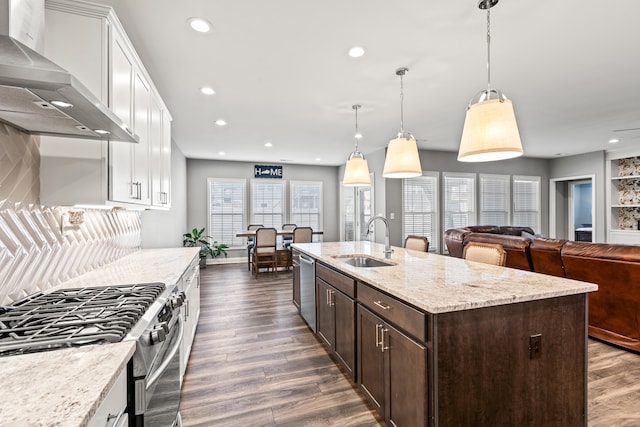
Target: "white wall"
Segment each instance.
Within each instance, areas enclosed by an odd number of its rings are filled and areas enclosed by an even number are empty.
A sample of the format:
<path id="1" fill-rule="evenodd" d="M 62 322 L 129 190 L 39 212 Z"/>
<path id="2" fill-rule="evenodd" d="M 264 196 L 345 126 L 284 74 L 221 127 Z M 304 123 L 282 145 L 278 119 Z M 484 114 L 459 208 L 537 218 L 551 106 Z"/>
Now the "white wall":
<path id="1" fill-rule="evenodd" d="M 171 153 L 171 207 L 169 211 L 153 210 L 147 210 L 142 213 L 141 235 L 143 248 L 182 247 L 182 234 L 187 231 L 187 186 L 186 179 L 187 173 L 186 169 L 187 161 L 185 157 L 176 144 L 172 140 Z"/>

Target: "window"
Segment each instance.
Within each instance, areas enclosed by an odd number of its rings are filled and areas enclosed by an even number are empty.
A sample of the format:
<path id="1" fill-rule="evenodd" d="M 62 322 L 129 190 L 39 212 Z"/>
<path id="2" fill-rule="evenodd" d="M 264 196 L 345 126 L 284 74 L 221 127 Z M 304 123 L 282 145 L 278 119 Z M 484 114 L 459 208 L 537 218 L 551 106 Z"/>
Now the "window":
<path id="1" fill-rule="evenodd" d="M 540 232 L 540 184 L 541 178 L 538 176 L 513 176 L 513 225 L 520 226 L 529 226 L 536 232 Z"/>
<path id="2" fill-rule="evenodd" d="M 208 234 L 215 240 L 219 242 L 225 243 L 231 247 L 238 247 L 243 245 L 243 238 L 239 238 L 235 236 L 238 231 L 244 230 L 245 224 L 245 180 L 222 179 L 210 178 L 208 180 L 209 219 Z"/>
<path id="3" fill-rule="evenodd" d="M 311 227 L 315 230 L 323 230 L 322 221 L 322 182 L 298 181 L 290 181 L 290 194 L 291 202 L 289 222 L 297 224 L 299 226 L 307 226 Z"/>
<path id="4" fill-rule="evenodd" d="M 475 197 L 475 174 L 455 173 L 448 173 L 443 173 L 444 185 L 444 229 L 458 228 L 476 224 Z"/>
<path id="5" fill-rule="evenodd" d="M 346 186 L 342 186 L 342 241 L 361 241 L 366 230 L 366 225 L 368 221 L 372 216 L 373 209 L 374 181 L 373 173 L 370 173 L 372 185 L 368 186 L 356 186 L 358 187 Z"/>
<path id="6" fill-rule="evenodd" d="M 509 225 L 510 201 L 510 175 L 500 175 L 480 174 L 480 224 Z"/>
<path id="7" fill-rule="evenodd" d="M 262 224 L 266 227 L 271 227 L 280 229 L 285 222 L 285 195 L 284 197 L 285 186 L 284 182 L 280 181 L 264 180 L 252 180 L 252 192 L 251 196 L 252 204 L 251 223 L 258 224 Z"/>
<path id="8" fill-rule="evenodd" d="M 423 176 L 403 179 L 402 183 L 403 205 L 403 240 L 408 235 L 418 235 L 427 237 L 430 243 L 429 247 L 430 251 L 438 251 L 438 172 L 425 172 Z"/>

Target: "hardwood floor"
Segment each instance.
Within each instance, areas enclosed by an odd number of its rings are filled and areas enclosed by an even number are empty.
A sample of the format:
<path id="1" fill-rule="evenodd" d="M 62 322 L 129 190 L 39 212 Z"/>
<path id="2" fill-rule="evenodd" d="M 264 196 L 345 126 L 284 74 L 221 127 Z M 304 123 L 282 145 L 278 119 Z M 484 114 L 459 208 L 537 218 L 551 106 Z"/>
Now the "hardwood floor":
<path id="1" fill-rule="evenodd" d="M 291 272 L 280 271 L 277 276 L 262 273 L 256 281 L 243 263 L 211 266 L 201 271 L 201 315 L 182 390 L 181 413 L 185 427 L 194 426 L 385 426 L 382 421 L 327 354 L 324 348 L 299 316 L 291 301 Z M 640 356 L 590 339 L 589 346 L 589 427 L 640 426 Z"/>

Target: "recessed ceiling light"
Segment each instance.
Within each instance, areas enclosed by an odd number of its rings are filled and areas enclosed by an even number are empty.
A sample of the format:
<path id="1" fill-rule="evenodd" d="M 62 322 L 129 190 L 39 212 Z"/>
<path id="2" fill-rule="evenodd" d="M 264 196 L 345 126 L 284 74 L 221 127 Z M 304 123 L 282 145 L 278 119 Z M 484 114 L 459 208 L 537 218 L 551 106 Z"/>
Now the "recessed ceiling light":
<path id="1" fill-rule="evenodd" d="M 620 142 L 620 139 L 616 138 L 613 138 L 608 141 L 608 142 L 612 144 L 614 144 Z"/>
<path id="2" fill-rule="evenodd" d="M 73 104 L 64 101 L 54 100 L 50 102 L 50 103 L 60 108 L 68 108 L 73 107 Z"/>
<path id="3" fill-rule="evenodd" d="M 273 146 L 274 145 L 270 142 L 266 142 L 265 144 L 266 145 L 264 146 L 269 148 Z"/>
<path id="4" fill-rule="evenodd" d="M 355 58 L 357 58 L 362 56 L 365 54 L 365 50 L 363 47 L 357 46 L 353 46 L 355 47 L 350 48 L 348 52 L 349 56 Z"/>
<path id="5" fill-rule="evenodd" d="M 353 136 L 357 139 L 362 139 L 363 137 L 363 135 L 359 132 L 358 132 Z"/>
<path id="6" fill-rule="evenodd" d="M 214 95 L 215 93 L 215 91 L 210 87 L 206 86 L 201 88 L 201 93 L 205 94 L 206 95 Z"/>
<path id="7" fill-rule="evenodd" d="M 204 19 L 200 18 L 190 18 L 188 21 L 191 28 L 196 31 L 202 33 L 206 33 L 210 31 L 212 26 L 210 22 Z"/>
<path id="8" fill-rule="evenodd" d="M 225 154 L 225 152 L 221 151 L 218 153 L 220 156 L 224 156 Z"/>
<path id="9" fill-rule="evenodd" d="M 319 161 L 322 159 L 318 157 L 314 160 Z"/>
<path id="10" fill-rule="evenodd" d="M 219 119 L 215 121 L 215 123 L 216 125 L 222 127 L 227 125 L 227 122 L 223 119 Z"/>

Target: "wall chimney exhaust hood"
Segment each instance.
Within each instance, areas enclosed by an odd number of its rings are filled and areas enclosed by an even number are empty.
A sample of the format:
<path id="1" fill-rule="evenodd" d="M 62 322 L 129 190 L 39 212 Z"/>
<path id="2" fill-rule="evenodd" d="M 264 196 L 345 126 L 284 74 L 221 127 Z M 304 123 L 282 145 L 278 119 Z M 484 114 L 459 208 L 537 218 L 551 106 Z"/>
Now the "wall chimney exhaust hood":
<path id="1" fill-rule="evenodd" d="M 34 10 L 44 13 L 44 4 L 42 0 L 31 1 L 15 0 L 13 6 L 9 6 L 12 1 L 0 0 L 0 13 L 4 15 L 0 24 L 0 120 L 27 133 L 92 139 L 117 140 L 135 143 L 139 142 L 138 136 L 73 75 L 12 36 L 20 33 L 21 28 L 12 30 L 28 21 L 33 25 Z M 29 37 L 42 29 L 36 29 L 27 34 L 24 42 L 29 43 Z M 28 4 L 27 12 L 18 13 L 23 4 Z M 10 22 L 3 21 L 11 15 Z"/>

